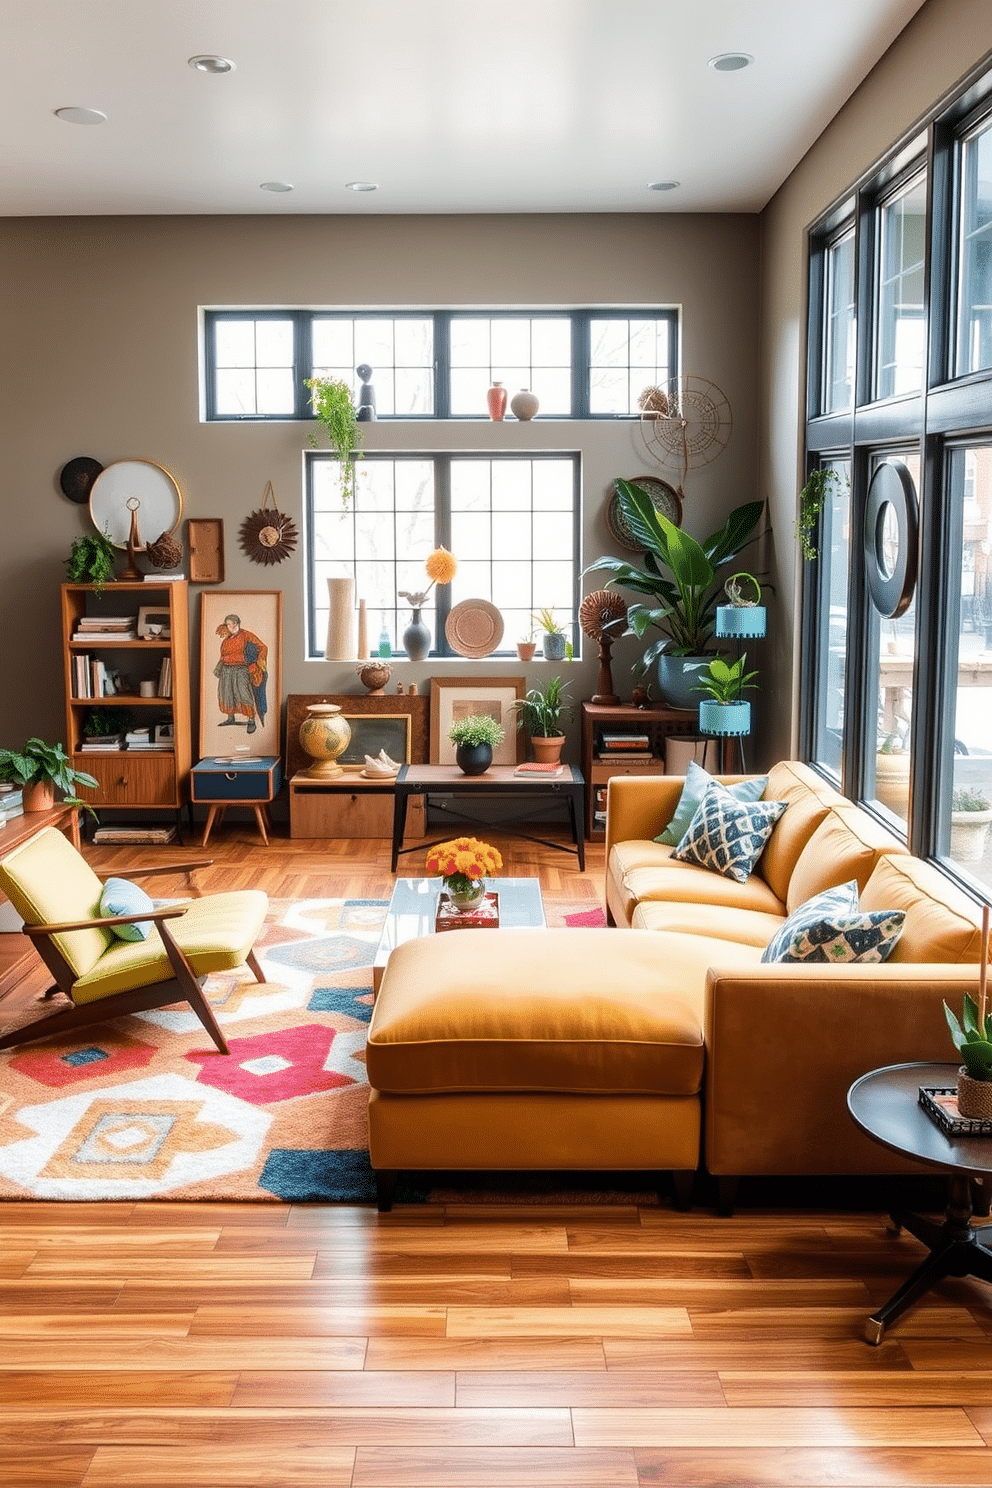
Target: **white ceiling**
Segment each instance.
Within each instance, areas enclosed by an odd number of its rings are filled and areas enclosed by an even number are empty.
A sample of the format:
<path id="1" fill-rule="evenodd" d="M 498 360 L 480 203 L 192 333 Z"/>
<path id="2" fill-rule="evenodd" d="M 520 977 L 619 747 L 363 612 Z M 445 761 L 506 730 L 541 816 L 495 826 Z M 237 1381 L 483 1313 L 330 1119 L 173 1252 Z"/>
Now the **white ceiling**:
<path id="1" fill-rule="evenodd" d="M 0 215 L 746 211 L 759 211 L 924 0 L 173 0 L 0 0 Z M 53 112 L 64 105 L 97 108 L 108 116 L 99 128 L 62 123 Z M 209 77 L 190 69 L 189 56 L 215 52 L 237 63 L 229 75 Z M 753 53 L 755 64 L 742 72 L 718 74 L 707 59 L 730 50 Z M 293 192 L 277 195 L 258 189 L 268 179 L 292 182 Z M 664 194 L 646 189 L 649 181 L 675 178 L 681 188 Z M 356 179 L 379 183 L 376 193 L 355 194 L 345 184 Z"/>

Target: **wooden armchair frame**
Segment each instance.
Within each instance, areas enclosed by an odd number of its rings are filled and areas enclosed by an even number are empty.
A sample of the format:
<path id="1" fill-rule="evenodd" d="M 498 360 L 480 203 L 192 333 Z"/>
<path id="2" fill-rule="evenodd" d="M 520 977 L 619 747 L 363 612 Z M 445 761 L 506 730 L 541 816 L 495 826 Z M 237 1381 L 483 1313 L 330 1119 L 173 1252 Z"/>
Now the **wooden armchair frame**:
<path id="1" fill-rule="evenodd" d="M 80 929 L 109 928 L 122 924 L 154 922 L 174 975 L 170 979 L 120 992 L 56 1012 L 11 1031 L 0 1038 L 0 1050 L 66 1031 L 185 1001 L 194 1012 L 220 1053 L 231 1052 L 201 987 L 203 981 L 169 931 L 167 921 L 186 915 L 188 905 L 172 905 L 137 913 L 23 927 L 56 982 L 43 996 L 50 999 L 60 992 L 70 998 L 76 976 L 51 937 Z M 182 872 L 195 897 L 202 897 L 191 875 L 198 869 L 209 866 L 209 861 L 126 869 L 129 879 Z M 252 949 L 245 960 L 259 983 L 267 980 Z M 98 875 L 102 881 L 117 874 Z"/>

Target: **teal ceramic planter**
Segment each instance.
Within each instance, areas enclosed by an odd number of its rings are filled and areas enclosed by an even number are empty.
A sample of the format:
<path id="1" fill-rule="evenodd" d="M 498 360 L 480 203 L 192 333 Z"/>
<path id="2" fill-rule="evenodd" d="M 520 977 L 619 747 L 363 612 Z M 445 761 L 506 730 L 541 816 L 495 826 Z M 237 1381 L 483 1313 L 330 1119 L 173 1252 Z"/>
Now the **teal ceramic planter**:
<path id="1" fill-rule="evenodd" d="M 726 737 L 741 737 L 750 734 L 750 716 L 751 706 L 748 699 L 731 703 L 721 703 L 714 700 L 707 700 L 699 703 L 699 726 L 702 733 L 713 736 Z"/>

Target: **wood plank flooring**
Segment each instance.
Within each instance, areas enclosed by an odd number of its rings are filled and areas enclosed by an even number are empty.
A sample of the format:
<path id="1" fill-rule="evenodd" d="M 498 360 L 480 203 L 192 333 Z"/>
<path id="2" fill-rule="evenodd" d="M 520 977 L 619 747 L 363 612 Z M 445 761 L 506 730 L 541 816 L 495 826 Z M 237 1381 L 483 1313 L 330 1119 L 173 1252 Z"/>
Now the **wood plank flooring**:
<path id="1" fill-rule="evenodd" d="M 888 1233 L 884 1214 L 838 1184 L 821 1194 L 747 1191 L 734 1218 L 715 1219 L 704 1187 L 690 1215 L 657 1206 L 561 1204 L 399 1206 L 392 1214 L 335 1206 L 4 1203 L 0 1209 L 0 1482 L 7 1488 L 457 1488 L 894 1488 L 961 1488 L 992 1483 L 992 1287 L 973 1280 L 948 1281 L 901 1320 L 878 1349 L 861 1341 L 865 1318 L 913 1268 L 923 1251 L 912 1237 Z M 274 896 L 382 897 L 389 891 L 388 843 L 274 843 L 266 852 L 251 831 L 225 827 L 210 847 L 205 889 L 258 884 Z M 511 873 L 539 875 L 546 890 L 585 910 L 600 902 L 602 851 L 592 846 L 585 875 L 557 852 L 500 841 Z M 98 868 L 127 870 L 121 849 L 88 850 Z"/>

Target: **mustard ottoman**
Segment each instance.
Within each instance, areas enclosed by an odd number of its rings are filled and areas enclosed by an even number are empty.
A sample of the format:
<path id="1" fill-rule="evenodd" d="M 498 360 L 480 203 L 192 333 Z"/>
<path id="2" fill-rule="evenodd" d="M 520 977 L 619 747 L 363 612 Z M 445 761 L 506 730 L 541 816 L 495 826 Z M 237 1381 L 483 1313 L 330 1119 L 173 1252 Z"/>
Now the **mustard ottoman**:
<path id="1" fill-rule="evenodd" d="M 690 957 L 698 938 L 699 968 L 665 965 L 657 936 L 648 931 L 507 929 L 491 932 L 464 930 L 406 942 L 389 956 L 368 1034 L 369 1142 L 380 1210 L 390 1209 L 400 1171 L 461 1170 L 670 1170 L 678 1208 L 688 1208 L 700 1151 L 700 1111 L 704 1056 L 701 1000 L 710 945 L 702 938 L 684 937 Z"/>

